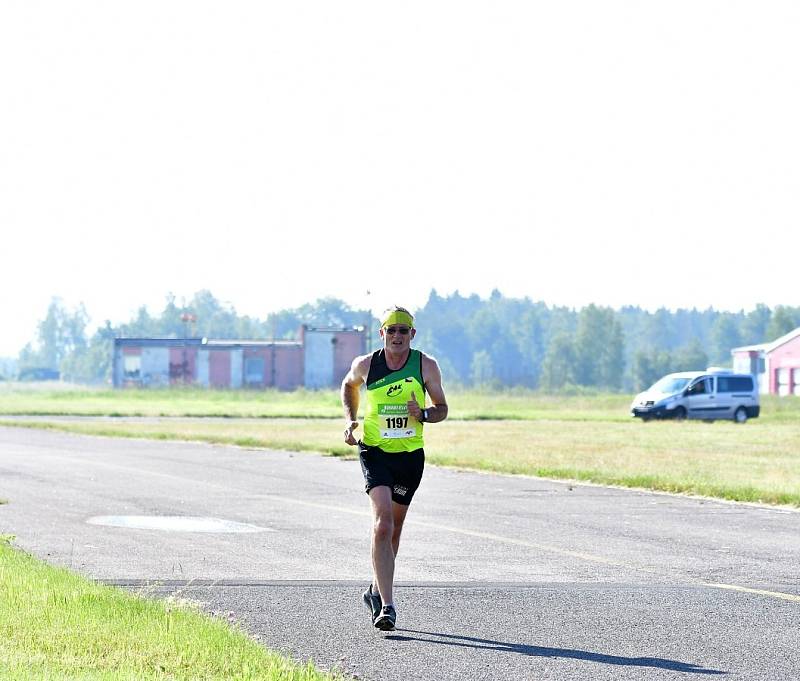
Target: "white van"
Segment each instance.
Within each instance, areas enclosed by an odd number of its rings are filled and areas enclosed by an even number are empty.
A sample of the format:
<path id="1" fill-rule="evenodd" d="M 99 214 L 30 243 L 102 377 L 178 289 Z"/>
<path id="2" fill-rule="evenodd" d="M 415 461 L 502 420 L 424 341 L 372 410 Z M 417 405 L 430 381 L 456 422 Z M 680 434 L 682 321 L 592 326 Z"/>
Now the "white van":
<path id="1" fill-rule="evenodd" d="M 706 420 L 731 419 L 738 423 L 743 423 L 749 418 L 758 417 L 760 412 L 758 386 L 752 375 L 736 373 L 728 370 L 708 370 L 704 372 L 686 372 L 669 374 L 635 397 L 631 406 L 631 415 L 645 421 L 658 418 L 684 419 L 689 418 Z"/>

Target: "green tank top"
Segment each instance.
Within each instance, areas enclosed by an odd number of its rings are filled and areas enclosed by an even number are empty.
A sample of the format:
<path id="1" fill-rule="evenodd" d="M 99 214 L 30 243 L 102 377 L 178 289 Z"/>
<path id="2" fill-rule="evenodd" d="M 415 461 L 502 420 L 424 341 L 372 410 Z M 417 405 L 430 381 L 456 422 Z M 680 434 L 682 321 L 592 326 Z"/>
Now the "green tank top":
<path id="1" fill-rule="evenodd" d="M 380 350 L 373 353 L 366 385 L 366 407 L 363 442 L 365 445 L 378 447 L 384 451 L 392 453 L 413 451 L 423 447 L 423 424 L 409 415 L 407 405 L 413 392 L 421 408 L 425 408 L 425 391 L 421 365 L 422 357 L 420 351 L 411 349 L 404 367 L 396 370 L 390 369 L 386 363 L 385 350 Z"/>

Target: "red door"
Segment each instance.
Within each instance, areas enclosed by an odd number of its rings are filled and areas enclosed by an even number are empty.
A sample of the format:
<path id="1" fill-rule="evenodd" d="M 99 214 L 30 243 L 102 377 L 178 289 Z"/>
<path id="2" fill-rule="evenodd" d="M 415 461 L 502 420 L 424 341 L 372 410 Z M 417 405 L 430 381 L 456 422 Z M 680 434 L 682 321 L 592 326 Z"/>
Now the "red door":
<path id="1" fill-rule="evenodd" d="M 209 382 L 212 387 L 225 388 L 230 387 L 231 381 L 231 376 L 230 353 L 226 350 L 211 350 L 209 353 Z"/>

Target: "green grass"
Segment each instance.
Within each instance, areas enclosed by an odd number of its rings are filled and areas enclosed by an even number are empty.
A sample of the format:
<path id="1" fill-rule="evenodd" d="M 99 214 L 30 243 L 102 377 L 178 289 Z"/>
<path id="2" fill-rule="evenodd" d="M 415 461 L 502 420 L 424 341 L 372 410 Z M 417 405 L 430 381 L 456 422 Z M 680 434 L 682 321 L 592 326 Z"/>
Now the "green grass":
<path id="1" fill-rule="evenodd" d="M 426 452 L 429 463 L 469 469 L 557 478 L 800 507 L 800 399 L 767 397 L 762 400 L 762 417 L 739 427 L 731 423 L 663 422 L 644 424 L 628 416 L 629 395 L 550 396 L 521 389 L 496 392 L 450 391 L 451 419 L 426 428 Z M 223 621 L 205 616 L 184 604 L 149 600 L 87 581 L 63 569 L 50 567 L 8 546 L 9 537 L 0 535 L 0 679 L 330 679 L 310 666 L 301 666 L 268 651 Z M 52 429 L 92 435 L 198 441 L 254 447 L 315 451 L 337 456 L 354 456 L 354 450 L 341 442 L 341 409 L 337 391 L 257 392 L 186 389 L 121 391 L 0 385 L 0 425 Z M 229 417 L 222 421 L 197 418 L 166 418 L 143 422 L 126 420 L 29 422 L 13 420 L 14 414 L 198 417 L 209 416 Z"/>
<path id="2" fill-rule="evenodd" d="M 298 390 L 293 392 L 236 390 L 208 390 L 193 388 L 134 390 L 95 389 L 73 386 L 55 388 L 40 384 L 35 387 L 18 384 L 0 384 L 0 415 L 178 416 L 320 418 L 340 418 L 342 413 L 338 392 L 334 390 Z M 510 389 L 501 391 L 448 391 L 452 420 L 542 420 L 624 422 L 630 420 L 628 409 L 633 396 L 624 394 L 549 395 L 525 389 Z M 800 398 L 779 398 L 767 396 L 763 400 L 763 420 L 771 422 L 800 422 Z"/>
<path id="3" fill-rule="evenodd" d="M 76 387 L 57 389 L 31 389 L 19 383 L 0 388 L 0 414 L 11 415 L 31 414 L 36 415 L 181 416 L 248 417 L 334 417 L 343 413 L 336 391 L 306 391 L 282 392 L 274 390 L 261 391 L 209 390 L 193 388 L 111 390 Z"/>
<path id="4" fill-rule="evenodd" d="M 0 543 L 0 679 L 152 680 L 207 679 L 311 680 L 343 678 L 320 672 L 311 665 L 299 665 L 266 649 L 222 620 L 203 615 L 188 603 L 145 599 L 118 589 L 90 582 L 64 569 L 53 567 L 9 546 L 7 536 Z"/>
<path id="5" fill-rule="evenodd" d="M 451 418 L 426 430 L 428 460 L 436 464 L 507 473 L 519 473 L 752 501 L 800 506 L 800 398 L 763 397 L 761 417 L 739 427 L 729 422 L 641 423 L 628 416 L 629 395 L 607 394 L 548 395 L 528 390 L 514 389 L 502 391 L 453 391 L 449 393 Z M 353 451 L 341 442 L 341 408 L 337 391 L 220 391 L 191 388 L 150 390 L 96 390 L 65 386 L 32 388 L 18 384 L 0 388 L 0 414 L 150 416 L 155 422 L 126 422 L 124 418 L 95 422 L 17 423 L 29 427 L 54 428 L 85 434 L 191 440 L 254 447 L 317 451 L 338 456 L 352 455 Z M 222 416 L 231 421 L 210 421 L 184 416 Z M 158 421 L 159 416 L 179 417 Z"/>
<path id="6" fill-rule="evenodd" d="M 800 506 L 800 398 L 763 398 L 762 417 L 740 426 L 731 423 L 659 422 L 644 424 L 628 417 L 629 395 L 550 396 L 529 391 L 511 390 L 499 392 L 450 392 L 451 420 L 426 428 L 426 454 L 430 463 L 469 469 L 567 479 L 779 505 Z M 121 591 L 90 583 L 64 570 L 51 568 L 0 543 L 0 677 L 19 679 L 327 679 L 309 666 L 299 666 L 271 653 L 225 624 L 179 605 L 140 599 Z M 76 389 L 25 389 L 5 385 L 0 390 L 0 425 L 53 429 L 93 435 L 198 441 L 254 447 L 315 451 L 337 456 L 354 456 L 354 450 L 341 442 L 341 409 L 336 391 L 258 392 L 187 390 L 120 391 Z M 222 416 L 230 419 L 168 418 L 143 422 L 126 420 L 29 422 L 13 420 L 15 414 L 162 416 Z"/>
<path id="7" fill-rule="evenodd" d="M 646 424 L 630 419 L 623 422 L 586 420 L 568 421 L 542 419 L 534 421 L 448 421 L 426 427 L 426 457 L 429 463 L 478 470 L 575 480 L 774 504 L 800 505 L 800 423 L 771 423 L 757 419 L 740 426 L 729 422 L 654 422 Z M 0 424 L 53 429 L 85 434 L 172 440 L 192 440 L 241 446 L 317 452 L 339 456 L 354 456 L 355 450 L 341 442 L 342 420 L 304 419 L 281 419 L 213 421 L 198 419 L 167 419 L 144 422 L 117 420 L 110 422 L 62 422 L 40 423 L 4 421 Z"/>

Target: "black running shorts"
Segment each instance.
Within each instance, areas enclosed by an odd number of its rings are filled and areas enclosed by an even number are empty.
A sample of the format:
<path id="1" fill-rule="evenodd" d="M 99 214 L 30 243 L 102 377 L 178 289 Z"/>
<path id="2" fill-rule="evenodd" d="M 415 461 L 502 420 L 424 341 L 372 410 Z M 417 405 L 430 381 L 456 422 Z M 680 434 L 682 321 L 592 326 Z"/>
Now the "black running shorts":
<path id="1" fill-rule="evenodd" d="M 387 453 L 377 447 L 367 446 L 359 441 L 360 461 L 365 481 L 365 490 L 368 494 L 372 488 L 379 486 L 387 486 L 391 488 L 393 501 L 402 505 L 409 505 L 415 492 L 420 484 L 424 467 L 424 452 L 422 448 L 409 452 Z"/>

